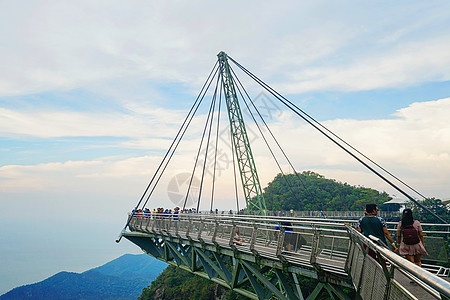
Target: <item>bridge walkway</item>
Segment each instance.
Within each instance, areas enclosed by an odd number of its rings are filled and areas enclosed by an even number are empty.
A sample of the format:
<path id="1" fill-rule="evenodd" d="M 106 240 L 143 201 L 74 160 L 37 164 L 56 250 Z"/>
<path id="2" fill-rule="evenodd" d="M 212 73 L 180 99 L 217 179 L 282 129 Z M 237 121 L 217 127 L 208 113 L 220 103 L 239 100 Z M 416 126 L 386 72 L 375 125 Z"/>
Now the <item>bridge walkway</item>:
<path id="1" fill-rule="evenodd" d="M 136 244 L 150 255 L 198 275 L 209 279 L 253 299 L 267 299 L 273 296 L 282 299 L 303 299 L 303 293 L 298 281 L 300 275 L 316 279 L 320 282 L 308 299 L 314 299 L 322 293 L 327 293 L 334 299 L 349 299 L 354 298 L 371 299 L 450 299 L 450 286 L 447 281 L 422 269 L 417 267 L 404 259 L 363 236 L 342 222 L 333 221 L 292 219 L 273 217 L 225 215 L 182 214 L 176 219 L 164 216 L 134 216 L 129 225 L 130 232 L 125 232 L 123 236 Z M 367 247 L 377 252 L 382 261 L 377 261 L 367 254 Z M 279 225 L 289 221 L 293 233 L 282 231 Z M 410 286 L 405 278 L 416 281 L 418 285 Z M 427 298 L 417 297 L 417 295 L 427 294 Z"/>

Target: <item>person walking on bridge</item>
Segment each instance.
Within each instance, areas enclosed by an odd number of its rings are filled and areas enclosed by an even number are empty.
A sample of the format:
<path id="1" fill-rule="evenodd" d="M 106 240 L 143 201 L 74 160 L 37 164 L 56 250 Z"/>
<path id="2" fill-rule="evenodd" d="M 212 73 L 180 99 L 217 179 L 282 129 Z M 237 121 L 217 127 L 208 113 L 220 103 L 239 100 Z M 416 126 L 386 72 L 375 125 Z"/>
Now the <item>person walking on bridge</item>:
<path id="1" fill-rule="evenodd" d="M 414 220 L 412 210 L 410 209 L 405 209 L 402 214 L 402 218 L 399 222 L 397 226 L 397 241 L 399 245 L 399 251 L 400 255 L 405 255 L 408 260 L 412 262 L 421 267 L 421 255 L 428 255 L 428 254 L 424 246 L 424 238 L 421 224 L 418 220 Z"/>
<path id="2" fill-rule="evenodd" d="M 395 243 L 388 230 L 385 220 L 377 216 L 378 208 L 376 204 L 367 204 L 365 211 L 365 216 L 359 219 L 356 230 L 362 233 L 367 237 L 371 235 L 376 237 L 386 245 L 386 237 L 391 244 L 393 253 L 397 251 Z M 376 253 L 369 248 L 369 255 L 376 259 Z"/>

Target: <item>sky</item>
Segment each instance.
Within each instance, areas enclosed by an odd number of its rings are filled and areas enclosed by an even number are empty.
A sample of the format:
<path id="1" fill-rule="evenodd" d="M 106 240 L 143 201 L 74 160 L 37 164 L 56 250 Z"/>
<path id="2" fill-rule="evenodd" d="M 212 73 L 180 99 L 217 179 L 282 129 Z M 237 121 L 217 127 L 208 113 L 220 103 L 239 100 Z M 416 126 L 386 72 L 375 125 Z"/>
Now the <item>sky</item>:
<path id="1" fill-rule="evenodd" d="M 277 3 L 266 1 L 125 1 L 17 1 L 0 1 L 0 266 L 0 294 L 18 286 L 42 280 L 60 271 L 80 272 L 105 263 L 125 253 L 140 253 L 140 249 L 124 239 L 118 245 L 114 241 L 124 226 L 128 212 L 139 200 L 217 60 L 217 54 L 222 50 L 336 134 L 426 196 L 450 199 L 450 125 L 447 118 L 450 112 L 450 3 L 446 1 L 285 1 Z M 359 164 L 249 80 L 232 65 L 259 107 L 274 134 L 298 171 L 310 170 L 342 182 L 375 188 L 401 198 L 400 194 Z M 174 207 L 193 166 L 208 108 L 206 103 L 200 109 L 147 207 Z M 223 210 L 234 209 L 231 156 L 225 124 L 221 127 L 218 176 L 214 207 Z M 261 183 L 264 188 L 279 172 L 262 144 L 257 127 L 249 121 L 247 126 Z M 208 209 L 210 192 L 205 190 L 201 208 Z M 204 103 L 213 99 L 209 90 Z"/>

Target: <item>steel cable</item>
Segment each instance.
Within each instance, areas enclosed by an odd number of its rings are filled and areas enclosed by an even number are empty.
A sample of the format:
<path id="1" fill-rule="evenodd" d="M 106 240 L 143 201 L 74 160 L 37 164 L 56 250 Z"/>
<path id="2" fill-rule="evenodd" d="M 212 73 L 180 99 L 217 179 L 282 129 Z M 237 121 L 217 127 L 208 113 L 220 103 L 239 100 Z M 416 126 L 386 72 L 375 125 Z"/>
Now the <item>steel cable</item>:
<path id="1" fill-rule="evenodd" d="M 448 223 L 423 205 L 400 188 L 366 163 L 324 131 L 325 130 L 356 152 L 397 180 L 425 199 L 427 198 L 386 170 L 365 155 L 343 140 L 324 126 L 303 111 L 290 101 L 276 91 L 232 58 L 228 56 L 229 59 L 234 63 L 245 73 L 254 80 L 277 99 L 296 114 L 321 133 L 343 150 L 371 171 L 406 197 L 431 214 L 442 222 L 446 224 Z M 319 125 L 323 130 L 318 127 Z"/>

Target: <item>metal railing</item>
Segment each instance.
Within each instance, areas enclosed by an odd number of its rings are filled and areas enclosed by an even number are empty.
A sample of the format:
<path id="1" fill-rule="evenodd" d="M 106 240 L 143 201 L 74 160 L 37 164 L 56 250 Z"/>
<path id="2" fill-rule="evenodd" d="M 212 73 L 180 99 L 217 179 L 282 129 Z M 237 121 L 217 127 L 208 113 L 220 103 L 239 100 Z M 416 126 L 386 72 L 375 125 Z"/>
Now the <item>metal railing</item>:
<path id="1" fill-rule="evenodd" d="M 295 244 L 290 248 L 295 250 L 284 249 L 289 252 L 297 252 L 303 247 L 302 253 L 311 246 L 314 229 L 320 230 L 322 235 L 321 239 L 322 245 L 325 240 L 329 239 L 325 246 L 331 248 L 323 250 L 332 253 L 344 252 L 349 250 L 342 246 L 343 241 L 337 242 L 336 232 L 332 230 L 334 237 L 330 238 L 326 233 L 327 229 L 344 230 L 344 223 L 355 224 L 356 220 L 316 218 L 291 218 L 284 216 L 256 216 L 229 214 L 190 214 L 182 213 L 178 215 L 181 226 L 187 227 L 186 220 L 192 220 L 192 224 L 198 224 L 190 229 L 186 228 L 188 233 L 197 230 L 200 219 L 207 226 L 211 226 L 211 222 L 215 224 L 216 221 L 225 227 L 220 228 L 223 237 L 223 233 L 224 228 L 228 228 L 227 236 L 232 234 L 231 228 L 228 222 L 230 220 L 234 222 L 236 226 L 241 225 L 245 231 L 240 233 L 244 239 L 250 239 L 252 235 L 253 226 L 257 224 L 257 229 L 265 231 L 266 240 L 271 234 L 274 241 L 276 232 L 274 229 L 279 222 L 286 221 L 290 222 L 294 227 Z M 446 244 L 449 242 L 450 232 L 447 224 L 431 224 L 423 223 L 422 225 L 425 242 L 429 256 L 424 257 L 425 261 L 430 263 L 441 262 L 448 263 L 449 259 Z M 170 229 L 175 215 L 155 214 L 141 214 L 134 217 L 135 220 L 146 220 L 144 225 L 152 223 L 152 227 L 160 229 L 167 226 L 166 231 Z M 387 222 L 391 235 L 396 239 L 397 227 L 396 229 L 397 222 Z M 447 272 L 442 270 L 436 272 Z M 262 234 L 258 232 L 258 236 Z M 305 238 L 308 243 L 305 243 Z"/>
<path id="2" fill-rule="evenodd" d="M 269 211 L 267 215 L 274 216 L 294 217 L 301 218 L 306 218 L 310 217 L 315 218 L 337 218 L 341 219 L 344 218 L 353 219 L 361 217 L 364 213 L 364 211 Z M 401 213 L 397 211 L 386 211 L 382 210 L 384 211 L 379 211 L 379 216 L 385 218 L 401 218 Z"/>
<path id="3" fill-rule="evenodd" d="M 347 226 L 348 233 L 352 241 L 345 269 L 350 273 L 355 290 L 364 299 L 450 299 L 450 283 L 443 279 L 429 272 L 392 252 L 379 242 L 377 238 L 371 236 L 370 239 L 361 234 L 351 227 Z M 368 249 L 373 250 L 371 255 Z"/>
<path id="4" fill-rule="evenodd" d="M 272 259 L 284 260 L 311 268 L 321 268 L 346 277 L 344 268 L 350 240 L 342 223 L 324 222 L 318 222 L 312 223 L 307 220 L 295 220 L 283 218 L 255 216 L 203 214 L 181 214 L 177 216 L 160 214 L 151 214 L 149 215 L 137 215 L 133 217 L 129 225 L 130 230 L 147 233 L 155 233 L 215 244 L 225 247 L 237 248 L 241 251 L 248 252 Z M 279 226 L 283 222 L 289 222 L 290 226 Z"/>

